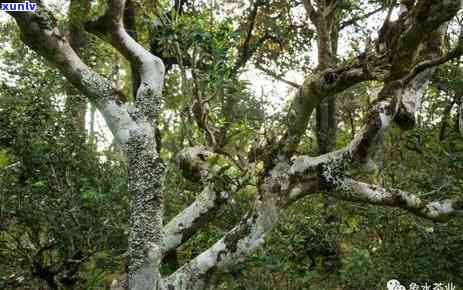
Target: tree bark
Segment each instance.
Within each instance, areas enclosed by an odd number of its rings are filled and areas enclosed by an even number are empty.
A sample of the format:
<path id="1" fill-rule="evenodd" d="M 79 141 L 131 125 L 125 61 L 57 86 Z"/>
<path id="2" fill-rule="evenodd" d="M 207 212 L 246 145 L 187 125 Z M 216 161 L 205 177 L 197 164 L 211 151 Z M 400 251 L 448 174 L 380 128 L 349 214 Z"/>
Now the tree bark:
<path id="1" fill-rule="evenodd" d="M 130 202 L 129 267 L 129 288 L 134 290 L 183 289 L 203 289 L 209 277 L 219 269 L 235 264 L 247 257 L 263 243 L 265 237 L 277 223 L 283 210 L 300 198 L 312 193 L 320 192 L 322 182 L 327 193 L 344 200 L 399 207 L 432 220 L 441 221 L 463 213 L 462 200 L 422 201 L 412 194 L 357 182 L 346 176 L 346 169 L 364 164 L 369 160 L 386 129 L 393 121 L 403 129 L 414 127 L 414 115 L 419 106 L 434 67 L 447 58 L 419 64 L 418 57 L 433 57 L 433 53 L 424 53 L 423 47 L 432 46 L 432 41 L 427 41 L 440 25 L 454 16 L 460 8 L 461 0 L 442 1 L 418 0 L 402 29 L 397 31 L 395 46 L 384 56 L 384 52 L 370 51 L 353 59 L 351 63 L 321 69 L 306 78 L 292 102 L 287 117 L 286 132 L 275 146 L 266 151 L 264 173 L 257 176 L 257 196 L 251 209 L 237 224 L 212 246 L 167 277 L 161 277 L 159 269 L 166 248 L 175 249 L 187 239 L 229 199 L 215 183 L 229 182 L 226 178 L 209 179 L 204 182 L 204 189 L 200 197 L 163 228 L 164 165 L 156 148 L 156 124 L 159 113 L 165 69 L 162 61 L 137 43 L 126 31 L 123 24 L 125 0 L 109 0 L 106 14 L 85 27 L 109 43 L 128 59 L 140 74 L 140 83 L 134 104 L 122 102 L 117 91 L 112 89 L 110 82 L 88 68 L 57 28 L 51 14 L 41 5 L 36 13 L 11 12 L 19 27 L 23 41 L 58 68 L 102 113 L 109 127 L 126 154 L 128 163 Z M 304 155 L 293 156 L 313 111 L 324 99 L 365 80 L 377 80 L 385 82 L 380 95 L 367 114 L 365 124 L 348 145 L 341 149 L 314 157 Z M 196 168 L 200 179 L 212 173 L 224 173 L 221 169 L 209 168 L 206 156 L 197 155 L 201 161 L 194 157 L 189 159 Z M 319 12 L 312 7 L 310 0 L 304 0 L 308 13 L 316 21 L 321 21 Z M 325 0 L 327 14 L 335 9 L 336 1 Z M 322 51 L 320 57 L 324 59 L 333 56 Z M 332 45 L 332 40 L 319 45 Z M 231 185 L 228 191 L 235 190 Z"/>

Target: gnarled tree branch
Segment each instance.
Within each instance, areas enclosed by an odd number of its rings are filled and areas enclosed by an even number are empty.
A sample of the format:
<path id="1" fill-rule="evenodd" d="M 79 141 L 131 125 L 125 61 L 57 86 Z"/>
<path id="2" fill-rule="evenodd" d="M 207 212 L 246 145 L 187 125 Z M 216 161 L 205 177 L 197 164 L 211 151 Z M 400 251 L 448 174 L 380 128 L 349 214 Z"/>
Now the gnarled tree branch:
<path id="1" fill-rule="evenodd" d="M 212 165 L 213 159 L 219 157 L 204 147 L 195 147 L 182 150 L 178 155 L 177 162 L 185 177 L 196 182 L 200 182 L 204 184 L 204 188 L 192 204 L 175 216 L 164 228 L 164 250 L 167 252 L 176 248 L 186 241 L 190 239 L 199 229 L 210 221 L 226 203 L 230 201 L 232 194 L 237 191 L 238 187 L 229 176 L 223 172 L 229 167 L 225 166 Z"/>
<path id="2" fill-rule="evenodd" d="M 90 22 L 85 25 L 87 30 L 99 36 L 107 41 L 129 60 L 132 65 L 140 75 L 141 79 L 140 86 L 137 92 L 136 106 L 150 122 L 154 122 L 158 114 L 156 109 L 159 108 L 160 96 L 162 92 L 165 69 L 162 60 L 158 57 L 152 54 L 132 38 L 127 32 L 124 27 L 123 19 L 125 6 L 125 0 L 109 0 L 107 12 L 95 21 Z"/>
<path id="3" fill-rule="evenodd" d="M 129 190 L 131 195 L 130 212 L 129 255 L 130 259 L 128 281 L 130 289 L 144 290 L 161 288 L 161 277 L 159 269 L 163 253 L 163 192 L 164 166 L 157 150 L 157 142 L 155 126 L 156 120 L 159 114 L 165 69 L 162 60 L 152 54 L 132 38 L 125 29 L 123 20 L 126 0 L 108 0 L 108 8 L 104 15 L 92 22 L 86 24 L 87 29 L 108 42 L 127 58 L 136 72 L 140 74 L 140 85 L 137 92 L 134 110 L 130 112 L 133 119 L 145 124 L 143 131 L 133 131 L 128 141 L 128 152 Z"/>
<path id="4" fill-rule="evenodd" d="M 402 208 L 416 215 L 432 220 L 442 222 L 448 221 L 452 216 L 463 216 L 463 200 L 459 199 L 449 199 L 438 201 L 425 201 L 421 199 L 416 195 L 395 189 L 386 189 L 378 186 L 356 181 L 349 178 L 346 178 L 339 181 L 336 185 L 338 189 L 330 193 L 333 197 L 343 200 L 365 203 L 377 205 L 382 205 Z"/>
<path id="5" fill-rule="evenodd" d="M 56 25 L 56 22 L 52 14 L 39 4 L 36 12 L 10 12 L 16 21 L 20 29 L 23 42 L 50 62 L 62 72 L 65 77 L 93 102 L 103 115 L 108 126 L 118 142 L 123 145 L 128 142 L 130 131 L 138 131 L 142 130 L 143 125 L 136 122 L 132 119 L 128 112 L 131 108 L 131 104 L 122 104 L 120 101 L 120 93 L 116 91 L 112 88 L 111 81 L 104 78 L 93 71 L 81 60 L 72 48 L 63 33 L 61 33 Z"/>

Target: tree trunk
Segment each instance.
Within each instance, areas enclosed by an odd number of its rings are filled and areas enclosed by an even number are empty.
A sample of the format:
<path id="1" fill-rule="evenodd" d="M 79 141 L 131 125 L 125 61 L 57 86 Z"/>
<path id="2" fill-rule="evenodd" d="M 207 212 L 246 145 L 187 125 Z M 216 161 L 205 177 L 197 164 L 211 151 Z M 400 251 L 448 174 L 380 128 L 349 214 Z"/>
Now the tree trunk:
<path id="1" fill-rule="evenodd" d="M 129 288 L 132 290 L 148 290 L 159 289 L 161 276 L 159 270 L 162 254 L 161 243 L 162 245 L 163 213 L 163 188 L 164 166 L 156 150 L 154 137 L 140 136 L 130 136 L 127 149 L 130 201 L 130 216 L 129 255 L 130 259 L 129 274 Z"/>

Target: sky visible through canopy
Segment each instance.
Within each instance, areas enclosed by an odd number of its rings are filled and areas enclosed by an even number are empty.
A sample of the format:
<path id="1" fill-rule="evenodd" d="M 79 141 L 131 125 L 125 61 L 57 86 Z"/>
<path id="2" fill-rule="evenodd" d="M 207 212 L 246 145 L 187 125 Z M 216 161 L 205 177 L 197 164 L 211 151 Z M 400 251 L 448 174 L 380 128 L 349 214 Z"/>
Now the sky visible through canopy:
<path id="1" fill-rule="evenodd" d="M 274 79 L 252 65 L 248 64 L 245 72 L 241 75 L 241 79 L 249 81 L 251 90 L 257 97 L 262 98 L 272 104 L 267 108 L 270 113 L 281 110 L 288 97 L 296 89 L 281 81 Z M 100 137 L 98 140 L 98 147 L 103 149 L 112 144 L 113 137 L 107 126 L 101 114 L 97 111 L 95 114 L 95 120 L 94 127 L 95 131 Z M 340 38 L 339 47 L 339 55 L 344 56 L 348 55 L 351 49 L 350 43 L 353 38 L 358 36 L 353 29 L 346 28 Z M 69 1 L 63 0 L 44 0 L 43 3 L 56 13 L 65 15 L 68 10 Z M 379 13 L 366 20 L 366 26 L 372 32 L 371 39 L 375 39 L 377 30 L 381 25 L 384 18 L 384 13 Z M 283 78 L 297 84 L 301 84 L 303 80 L 303 74 L 295 70 L 290 70 L 284 74 Z M 311 51 L 299 53 L 308 55 L 307 59 L 313 69 L 317 64 L 317 52 L 315 43 L 313 43 Z M 217 17 L 221 18 L 225 16 L 224 10 L 219 6 L 221 1 L 213 0 L 206 0 L 215 7 L 219 7 Z M 300 17 L 305 17 L 302 5 L 291 12 Z M 3 68 L 0 72 L 0 78 L 7 79 L 9 83 L 14 82 L 7 74 Z M 4 12 L 0 12 L 0 22 L 4 22 L 9 20 L 11 17 Z M 89 129 L 91 117 L 90 106 L 88 106 L 86 117 L 87 128 Z M 397 17 L 398 8 L 393 14 L 392 20 Z M 234 7 L 224 7 L 235 11 L 239 11 Z M 2 67 L 2 63 L 0 59 L 0 68 Z M 365 8 L 369 5 L 365 3 Z M 8 48 L 6 47 L 0 47 L 2 49 Z"/>

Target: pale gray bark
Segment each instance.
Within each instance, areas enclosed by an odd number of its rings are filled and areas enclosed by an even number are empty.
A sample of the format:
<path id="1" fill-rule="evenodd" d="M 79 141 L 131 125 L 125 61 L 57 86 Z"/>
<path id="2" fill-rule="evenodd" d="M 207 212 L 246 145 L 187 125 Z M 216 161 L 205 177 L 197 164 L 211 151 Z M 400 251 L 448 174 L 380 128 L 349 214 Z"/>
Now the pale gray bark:
<path id="1" fill-rule="evenodd" d="M 102 16 L 104 36 L 109 36 L 110 42 L 116 47 L 132 62 L 139 66 L 142 82 L 137 94 L 137 101 L 134 106 L 121 102 L 118 93 L 112 89 L 110 81 L 103 78 L 88 68 L 75 53 L 65 38 L 56 27 L 52 26 L 53 21 L 51 14 L 46 12 L 40 4 L 37 13 L 12 13 L 21 29 L 23 41 L 41 54 L 61 70 L 65 76 L 93 102 L 103 115 L 114 136 L 123 147 L 127 155 L 129 167 L 129 190 L 131 194 L 131 208 L 129 248 L 130 259 L 129 284 L 130 289 L 158 289 L 160 285 L 159 265 L 162 257 L 163 209 L 163 188 L 162 184 L 164 167 L 156 150 L 154 123 L 159 111 L 160 97 L 163 85 L 164 67 L 161 60 L 148 52 L 128 35 L 122 25 L 122 15 L 125 1 L 109 1 L 108 15 Z"/>
<path id="2" fill-rule="evenodd" d="M 337 189 L 330 194 L 339 199 L 358 202 L 402 208 L 415 214 L 422 217 L 437 221 L 447 221 L 454 216 L 463 216 L 463 201 L 458 199 L 453 200 L 449 199 L 438 201 L 424 201 L 416 195 L 395 189 L 386 189 L 378 186 L 356 181 L 348 178 L 344 178 L 336 183 Z"/>
<path id="3" fill-rule="evenodd" d="M 144 125 L 138 130 L 131 130 L 128 138 L 126 151 L 128 162 L 129 190 L 131 195 L 130 210 L 129 258 L 130 260 L 128 278 L 129 288 L 135 290 L 161 289 L 161 277 L 159 269 L 163 253 L 163 195 L 164 165 L 156 149 L 155 123 L 160 109 L 160 99 L 162 92 L 165 69 L 161 59 L 153 55 L 133 39 L 124 28 L 123 19 L 125 4 L 125 0 L 110 0 L 105 14 L 94 22 L 87 24 L 88 29 L 110 43 L 125 56 L 140 75 L 141 82 L 136 95 L 135 108 L 128 113 L 134 121 Z"/>
<path id="4" fill-rule="evenodd" d="M 291 159 L 291 164 L 283 160 L 277 163 L 269 172 L 269 176 L 264 181 L 259 189 L 259 195 L 253 208 L 241 222 L 210 248 L 168 277 L 164 279 L 165 286 L 174 289 L 202 289 L 205 277 L 209 275 L 214 271 L 231 263 L 236 263 L 253 251 L 262 243 L 264 237 L 278 221 L 281 211 L 298 198 L 316 190 L 318 186 L 317 182 L 311 188 L 309 180 L 317 180 L 319 167 L 323 168 L 322 175 L 326 182 L 334 188 L 329 192 L 337 198 L 374 204 L 401 207 L 421 216 L 438 221 L 444 221 L 448 217 L 461 214 L 461 201 L 443 201 L 425 202 L 412 195 L 398 191 L 389 192 L 378 187 L 370 186 L 344 178 L 345 171 L 349 167 L 362 165 L 370 161 L 370 156 L 382 138 L 383 133 L 400 114 L 415 115 L 427 87 L 433 68 L 427 68 L 405 82 L 401 80 L 386 82 L 379 96 L 380 100 L 371 109 L 367 117 L 366 123 L 348 146 L 339 150 L 315 157 L 302 156 Z"/>
<path id="5" fill-rule="evenodd" d="M 293 202 L 318 188 L 318 176 L 319 168 L 324 168 L 323 175 L 327 183 L 334 185 L 338 192 L 343 193 L 334 196 L 342 199 L 351 200 L 352 195 L 346 194 L 347 187 L 343 174 L 346 166 L 351 166 L 364 158 L 384 131 L 390 124 L 395 113 L 390 101 L 379 103 L 372 108 L 367 123 L 350 144 L 343 149 L 316 157 L 302 156 L 295 158 L 289 163 L 285 161 L 278 162 L 265 179 L 259 190 L 259 196 L 256 200 L 252 210 L 230 231 L 210 248 L 168 277 L 164 279 L 165 287 L 175 289 L 201 289 L 204 285 L 204 278 L 215 271 L 232 263 L 236 263 L 250 254 L 262 243 L 265 236 L 277 223 L 282 211 Z M 427 85 L 427 80 L 417 77 L 415 81 L 411 82 L 408 88 L 398 90 L 397 94 L 414 92 L 415 98 L 421 98 L 421 94 L 425 92 L 422 87 Z M 433 208 L 435 213 L 440 213 L 437 207 L 441 204 L 435 203 L 429 203 L 429 209 Z M 425 216 L 431 218 L 440 219 L 442 215 L 433 213 Z M 384 194 L 384 205 L 389 195 Z M 413 209 L 416 205 L 411 205 L 406 209 Z M 389 205 L 401 206 L 400 202 Z M 420 211 L 411 211 L 421 215 Z M 359 190 L 358 185 L 354 190 Z M 362 200 L 369 203 L 368 199 Z M 447 207 L 441 209 L 446 211 Z M 374 204 L 374 199 L 370 202 Z M 403 198 L 407 197 L 404 193 Z"/>
<path id="6" fill-rule="evenodd" d="M 418 109 L 434 66 L 447 61 L 448 57 L 420 64 L 421 58 L 434 58 L 433 54 L 423 54 L 422 48 L 426 46 L 426 38 L 442 24 L 456 14 L 461 4 L 459 0 L 438 1 L 418 0 L 413 12 L 403 17 L 410 17 L 395 23 L 400 26 L 393 38 L 393 47 L 385 38 L 387 51 L 367 51 L 348 64 L 341 64 L 334 68 L 327 68 L 308 76 L 292 101 L 286 120 L 286 133 L 277 144 L 265 148 L 260 160 L 265 162 L 264 173 L 260 177 L 257 197 L 250 211 L 215 244 L 167 277 L 162 278 L 159 269 L 165 251 L 177 248 L 218 212 L 236 189 L 227 179 L 222 168 L 211 166 L 207 160 L 215 156 L 205 147 L 196 147 L 182 151 L 179 156 L 179 166 L 188 173 L 186 177 L 203 184 L 203 190 L 194 202 L 163 227 L 163 189 L 164 167 L 156 148 L 155 127 L 160 108 L 164 74 L 163 63 L 134 40 L 123 28 L 124 0 L 108 0 L 108 12 L 96 21 L 88 24 L 87 28 L 112 45 L 127 58 L 140 74 L 141 80 L 135 104 L 123 103 L 109 81 L 89 69 L 76 54 L 54 23 L 51 15 L 41 5 L 36 13 L 11 13 L 19 26 L 23 41 L 59 69 L 102 113 L 109 127 L 127 155 L 131 204 L 129 248 L 130 264 L 128 276 L 130 289 L 144 290 L 161 289 L 204 289 L 207 277 L 217 270 L 239 262 L 259 247 L 268 233 L 277 223 L 283 210 L 300 198 L 319 191 L 322 183 L 329 186 L 328 193 L 340 199 L 403 208 L 417 215 L 440 221 L 462 213 L 462 202 L 453 200 L 435 201 L 423 201 L 416 196 L 399 190 L 389 190 L 355 181 L 345 176 L 346 169 L 369 163 L 377 145 L 381 142 L 384 131 L 394 122 L 404 129 L 414 126 L 414 114 Z M 365 80 L 383 81 L 384 85 L 375 104 L 370 108 L 364 125 L 351 142 L 344 148 L 315 157 L 303 155 L 293 156 L 307 126 L 311 113 L 326 98 Z M 321 21 L 310 0 L 303 2 L 311 18 Z M 324 8 L 329 15 L 337 5 L 331 4 Z"/>
<path id="7" fill-rule="evenodd" d="M 222 172 L 228 167 L 225 166 L 211 165 L 214 158 L 218 158 L 217 154 L 213 153 L 208 149 L 204 147 L 193 147 L 182 150 L 177 157 L 177 162 L 183 173 L 185 178 L 202 183 L 204 187 L 193 203 L 178 214 L 164 227 L 164 248 L 165 252 L 175 249 L 190 238 L 220 210 L 224 204 L 230 201 L 233 194 L 237 189 L 236 185 L 230 182 L 232 179 Z"/>
<path id="8" fill-rule="evenodd" d="M 290 164 L 286 162 L 280 162 L 272 171 L 260 188 L 259 193 L 252 208 L 241 220 L 237 225 L 229 231 L 218 241 L 208 249 L 202 253 L 172 274 L 164 279 L 163 284 L 166 289 L 204 289 L 205 278 L 209 275 L 211 275 L 217 270 L 242 261 L 259 247 L 264 241 L 265 236 L 277 223 L 280 217 L 282 210 L 299 198 L 310 192 L 315 191 L 318 185 L 317 179 L 305 178 L 298 178 L 296 183 L 293 184 L 288 173 L 290 170 Z"/>
<path id="9" fill-rule="evenodd" d="M 90 69 L 81 60 L 73 50 L 62 33 L 55 27 L 51 25 L 45 25 L 42 23 L 53 23 L 53 18 L 39 4 L 37 14 L 27 13 L 11 13 L 15 19 L 21 31 L 23 41 L 29 46 L 44 57 L 59 69 L 67 78 L 73 84 L 94 103 L 103 116 L 113 134 L 120 144 L 127 144 L 130 130 L 140 130 L 141 126 L 132 120 L 128 112 L 131 104 L 119 104 L 116 92 L 112 89 L 110 81 L 105 79 Z"/>

